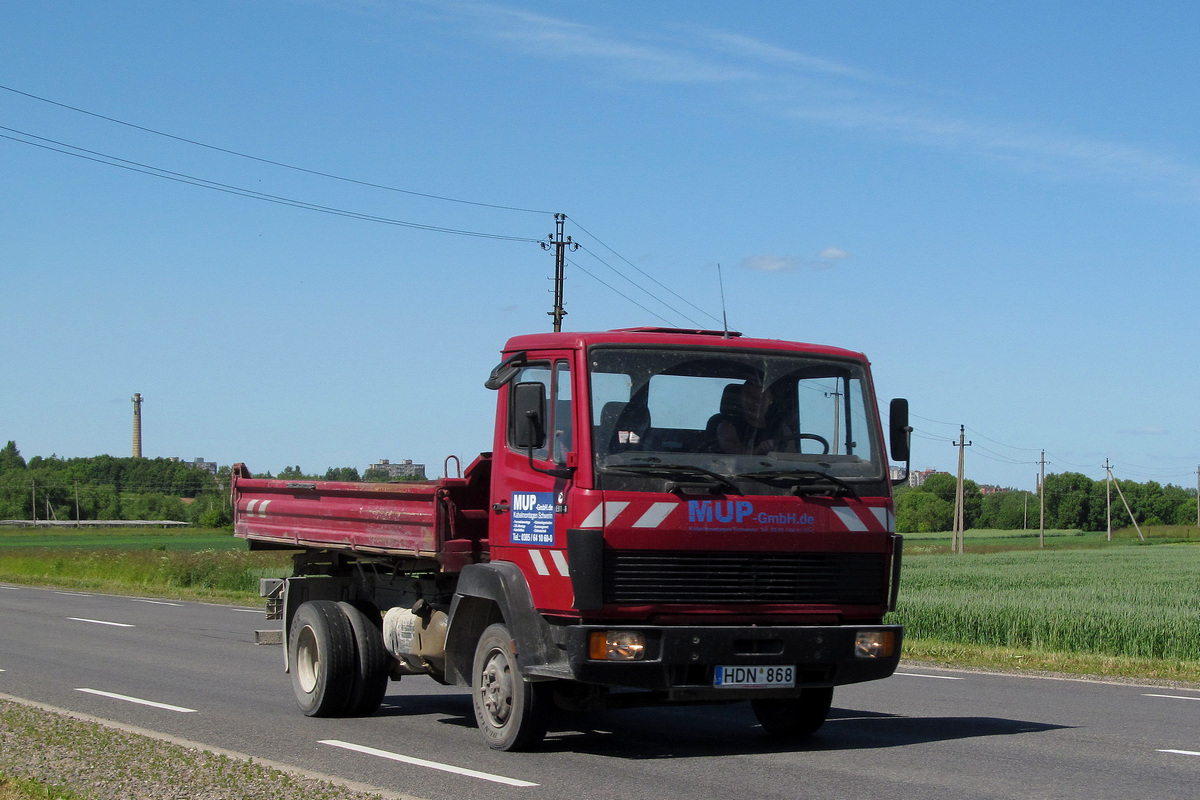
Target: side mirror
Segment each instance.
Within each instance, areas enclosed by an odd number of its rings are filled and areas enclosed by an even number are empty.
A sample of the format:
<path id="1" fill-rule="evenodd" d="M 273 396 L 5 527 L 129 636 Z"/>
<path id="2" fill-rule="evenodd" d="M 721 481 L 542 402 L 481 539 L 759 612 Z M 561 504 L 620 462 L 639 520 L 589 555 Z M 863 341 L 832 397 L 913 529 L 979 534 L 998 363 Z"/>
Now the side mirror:
<path id="1" fill-rule="evenodd" d="M 909 409 L 907 399 L 897 398 L 891 401 L 889 410 L 890 422 L 890 450 L 891 458 L 895 461 L 910 461 L 910 442 L 912 429 L 909 423 Z"/>
<path id="2" fill-rule="evenodd" d="M 546 441 L 545 419 L 546 413 L 545 384 L 537 382 L 523 382 L 513 385 L 511 400 L 513 408 L 513 421 L 512 442 L 515 447 L 532 451 L 542 448 Z"/>

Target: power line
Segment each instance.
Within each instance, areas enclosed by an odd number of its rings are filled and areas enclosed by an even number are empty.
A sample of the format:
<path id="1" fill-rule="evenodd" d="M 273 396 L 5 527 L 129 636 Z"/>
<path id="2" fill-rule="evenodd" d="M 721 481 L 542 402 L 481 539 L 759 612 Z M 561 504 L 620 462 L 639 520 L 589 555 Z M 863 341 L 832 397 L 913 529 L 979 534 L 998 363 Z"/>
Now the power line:
<path id="1" fill-rule="evenodd" d="M 680 295 L 669 287 L 661 283 L 582 226 L 577 221 L 571 220 L 577 227 L 611 253 L 660 287 L 673 295 L 699 312 L 721 324 L 720 319 Z M 588 252 L 603 263 L 605 262 L 585 247 L 584 250 Z"/>
<path id="2" fill-rule="evenodd" d="M 656 296 L 653 292 L 640 285 L 631 278 L 587 248 L 581 247 L 583 251 L 633 286 L 658 302 L 680 317 L 686 320 L 696 327 L 705 327 L 686 314 L 668 303 L 660 297 Z M 649 311 L 643 306 L 622 293 L 618 292 L 623 297 L 643 309 Z M 572 265 L 578 268 L 583 268 L 575 261 L 571 261 Z M 665 322 L 660 315 L 649 312 Z"/>
<path id="3" fill-rule="evenodd" d="M 29 141 L 0 134 L 2 138 L 66 155 L 199 187 L 278 204 L 340 216 L 434 232 L 520 242 L 536 242 L 536 239 L 428 225 L 362 213 L 274 195 L 193 176 L 83 148 L 26 132 L 0 126 L 3 130 L 38 141 Z M 549 214 L 553 212 L 508 205 L 475 201 L 407 189 L 348 177 L 222 147 L 124 120 L 0 84 L 2 90 L 43 103 L 142 132 L 217 152 L 302 173 L 371 188 L 395 192 L 417 197 L 478 207 L 534 214 Z M 685 298 L 650 275 L 577 222 L 571 220 L 579 229 L 647 279 L 698 311 L 717 321 L 716 317 Z M 584 250 L 635 287 L 697 327 L 704 326 L 672 306 L 585 247 Z M 585 270 L 588 275 L 665 323 L 670 324 L 662 317 Z"/>
<path id="4" fill-rule="evenodd" d="M 257 156 L 168 133 L 87 110 L 26 92 L 8 86 L 0 85 L 0 89 L 54 106 L 130 128 L 195 146 L 299 172 L 368 187 L 429 199 L 487 208 L 537 214 L 549 214 L 553 212 L 505 205 L 473 201 L 411 190 L 355 179 Z"/>
<path id="5" fill-rule="evenodd" d="M 362 213 L 274 195 L 193 176 L 87 149 L 0 125 L 0 129 L 39 141 L 30 141 L 0 133 L 0 138 L 105 165 L 207 189 L 272 203 L 344 217 L 426 231 L 481 238 L 532 243 L 537 243 L 539 239 L 430 225 Z"/>
<path id="6" fill-rule="evenodd" d="M 667 325 L 672 325 L 673 323 L 663 317 L 622 292 L 618 289 L 597 276 L 573 260 L 568 260 L 567 263 L 584 273 L 586 275 L 612 291 L 631 303 L 642 309 Z"/>

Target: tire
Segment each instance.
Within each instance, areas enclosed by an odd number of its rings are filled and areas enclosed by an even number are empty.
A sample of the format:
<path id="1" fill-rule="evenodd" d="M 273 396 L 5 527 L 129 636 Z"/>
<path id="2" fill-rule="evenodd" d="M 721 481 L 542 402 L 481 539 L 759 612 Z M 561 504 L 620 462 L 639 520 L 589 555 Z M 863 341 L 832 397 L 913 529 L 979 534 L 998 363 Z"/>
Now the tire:
<path id="1" fill-rule="evenodd" d="M 505 624 L 498 623 L 486 628 L 477 644 L 472 669 L 472 697 L 477 724 L 486 741 L 494 749 L 507 751 L 527 749 L 541 742 L 546 733 L 549 701 L 547 683 L 530 683 L 523 678 L 518 670 L 513 640 Z"/>
<path id="2" fill-rule="evenodd" d="M 323 600 L 304 602 L 297 610 L 291 622 L 288 646 L 289 669 L 294 695 L 299 706 L 305 715 L 319 717 L 339 716 L 345 710 L 357 669 L 357 657 L 353 629 L 337 603 Z"/>
<path id="3" fill-rule="evenodd" d="M 833 693 L 833 687 L 804 689 L 798 698 L 762 700 L 751 700 L 752 708 L 758 720 L 767 733 L 775 737 L 793 739 L 802 738 L 812 735 L 824 724 L 830 710 Z"/>
<path id="4" fill-rule="evenodd" d="M 384 645 L 381 630 L 371 618 L 379 619 L 378 611 L 371 607 L 365 607 L 342 601 L 337 604 L 351 627 L 356 646 L 356 671 L 348 696 L 344 714 L 351 716 L 367 716 L 373 714 L 380 706 L 387 690 L 390 670 L 389 657 Z"/>

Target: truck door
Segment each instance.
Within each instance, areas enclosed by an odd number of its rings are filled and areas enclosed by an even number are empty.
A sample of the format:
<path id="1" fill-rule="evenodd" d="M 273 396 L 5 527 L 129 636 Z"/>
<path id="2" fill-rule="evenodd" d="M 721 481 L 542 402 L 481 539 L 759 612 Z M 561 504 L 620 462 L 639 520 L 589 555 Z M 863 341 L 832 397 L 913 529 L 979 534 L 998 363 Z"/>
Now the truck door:
<path id="1" fill-rule="evenodd" d="M 503 424 L 498 424 L 493 462 L 490 539 L 492 559 L 515 562 L 526 577 L 536 606 L 543 610 L 571 608 L 573 599 L 566 555 L 567 542 L 566 517 L 573 482 L 571 476 L 577 457 L 575 438 L 575 407 L 571 365 L 568 353 L 535 359 L 523 365 L 502 391 L 504 405 Z M 532 450 L 517 447 L 514 438 L 515 419 L 514 388 L 518 384 L 540 384 L 545 405 L 544 444 Z"/>

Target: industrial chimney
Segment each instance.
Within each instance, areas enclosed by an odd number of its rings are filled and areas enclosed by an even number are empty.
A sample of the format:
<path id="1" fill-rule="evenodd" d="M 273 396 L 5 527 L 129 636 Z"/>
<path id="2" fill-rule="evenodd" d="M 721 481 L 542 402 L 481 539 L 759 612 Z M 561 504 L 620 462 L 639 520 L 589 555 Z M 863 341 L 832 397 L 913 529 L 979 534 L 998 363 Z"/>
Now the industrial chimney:
<path id="1" fill-rule="evenodd" d="M 131 398 L 134 405 L 133 419 L 132 458 L 142 458 L 142 450 L 141 409 L 142 397 L 140 393 L 137 393 Z"/>

